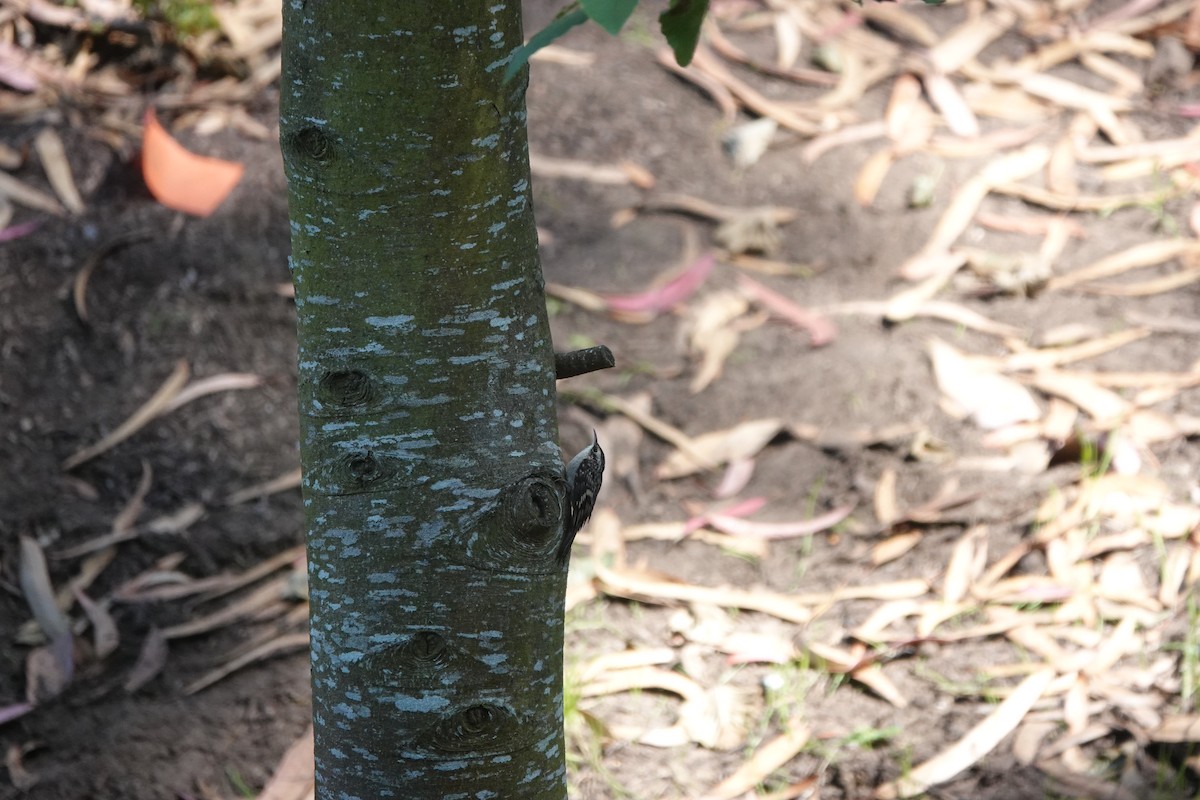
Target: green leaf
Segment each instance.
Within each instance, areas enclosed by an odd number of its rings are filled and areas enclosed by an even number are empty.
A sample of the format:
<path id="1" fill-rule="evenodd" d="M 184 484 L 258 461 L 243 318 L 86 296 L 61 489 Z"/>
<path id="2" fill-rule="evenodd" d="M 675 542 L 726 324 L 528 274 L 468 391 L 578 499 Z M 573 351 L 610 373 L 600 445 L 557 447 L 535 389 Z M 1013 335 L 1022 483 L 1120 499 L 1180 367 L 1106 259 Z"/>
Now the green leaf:
<path id="1" fill-rule="evenodd" d="M 709 4 L 708 0 L 672 0 L 670 7 L 659 16 L 661 30 L 674 52 L 677 63 L 681 66 L 687 66 L 691 61 L 699 39 L 702 23 Z"/>
<path id="2" fill-rule="evenodd" d="M 563 35 L 572 28 L 588 21 L 588 14 L 583 9 L 577 9 L 571 12 L 561 15 L 551 22 L 543 29 L 532 36 L 529 41 L 514 51 L 504 74 L 504 82 L 510 81 L 527 63 L 532 54 L 544 47 Z"/>
<path id="3" fill-rule="evenodd" d="M 617 35 L 637 5 L 638 0 L 581 0 L 582 7 L 589 17 L 612 35 Z"/>

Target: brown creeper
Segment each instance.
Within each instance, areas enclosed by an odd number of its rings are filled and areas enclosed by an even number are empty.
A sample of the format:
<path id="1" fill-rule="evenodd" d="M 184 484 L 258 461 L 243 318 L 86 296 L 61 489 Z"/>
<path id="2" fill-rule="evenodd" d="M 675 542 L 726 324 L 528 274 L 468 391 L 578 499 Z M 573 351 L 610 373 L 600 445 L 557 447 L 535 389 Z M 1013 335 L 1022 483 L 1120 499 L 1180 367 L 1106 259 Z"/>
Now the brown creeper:
<path id="1" fill-rule="evenodd" d="M 563 525 L 563 536 L 558 549 L 558 560 L 561 565 L 568 561 L 575 536 L 591 516 L 602 483 L 605 464 L 605 456 L 593 429 L 593 442 L 573 457 L 566 467 L 565 475 L 566 487 L 566 509 Z"/>

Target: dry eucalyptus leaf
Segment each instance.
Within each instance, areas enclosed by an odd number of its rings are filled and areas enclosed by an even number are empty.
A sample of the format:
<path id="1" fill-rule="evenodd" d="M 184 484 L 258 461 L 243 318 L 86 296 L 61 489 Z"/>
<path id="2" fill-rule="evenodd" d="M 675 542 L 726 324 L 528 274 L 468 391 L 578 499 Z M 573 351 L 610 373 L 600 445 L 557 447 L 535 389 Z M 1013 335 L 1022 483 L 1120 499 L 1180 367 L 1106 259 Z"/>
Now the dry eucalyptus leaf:
<path id="1" fill-rule="evenodd" d="M 750 758 L 742 763 L 734 773 L 706 793 L 700 800 L 735 800 L 761 784 L 775 771 L 793 759 L 808 742 L 811 736 L 811 730 L 799 720 L 792 720 L 787 726 L 787 731 L 758 748 Z"/>
<path id="2" fill-rule="evenodd" d="M 894 561 L 910 551 L 920 542 L 924 535 L 922 532 L 914 530 L 896 534 L 873 546 L 871 557 L 872 565 L 879 566 Z"/>
<path id="3" fill-rule="evenodd" d="M 1041 411 L 1033 397 L 1023 386 L 968 358 L 949 345 L 935 339 L 929 342 L 928 347 L 938 387 L 962 412 L 970 416 L 977 424 L 986 429 L 993 429 L 1040 418 Z"/>
<path id="4" fill-rule="evenodd" d="M 690 438 L 691 454 L 680 450 L 673 453 L 655 469 L 655 476 L 660 479 L 667 480 L 688 476 L 704 470 L 707 464 L 722 464 L 754 457 L 785 428 L 783 422 L 775 417 L 745 422 L 728 429 L 706 433 Z M 697 464 L 696 454 L 704 460 Z"/>
<path id="5" fill-rule="evenodd" d="M 1040 670 L 1027 678 L 983 720 L 975 726 L 961 739 L 934 757 L 916 766 L 904 777 L 879 787 L 875 793 L 876 800 L 890 800 L 922 794 L 932 787 L 949 780 L 976 763 L 999 744 L 1003 739 L 1018 726 L 1028 712 L 1047 690 L 1055 676 L 1054 670 Z"/>

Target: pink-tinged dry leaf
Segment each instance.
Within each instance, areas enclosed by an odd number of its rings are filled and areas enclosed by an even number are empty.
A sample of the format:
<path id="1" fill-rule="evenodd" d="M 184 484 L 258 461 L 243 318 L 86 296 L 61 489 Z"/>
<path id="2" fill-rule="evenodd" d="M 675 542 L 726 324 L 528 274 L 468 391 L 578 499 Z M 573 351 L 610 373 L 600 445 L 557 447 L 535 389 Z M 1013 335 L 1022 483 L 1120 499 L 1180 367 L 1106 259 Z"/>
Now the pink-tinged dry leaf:
<path id="1" fill-rule="evenodd" d="M 604 300 L 609 311 L 627 318 L 634 318 L 640 321 L 647 321 L 681 303 L 693 294 L 706 280 L 716 263 L 714 255 L 710 253 L 704 255 L 676 275 L 660 285 L 639 293 L 626 295 L 607 295 Z"/>
<path id="2" fill-rule="evenodd" d="M 314 760 L 314 729 L 310 727 L 292 743 L 277 765 L 270 779 L 258 795 L 256 800 L 306 800 L 313 797 L 315 789 Z"/>
<path id="3" fill-rule="evenodd" d="M 728 463 L 720 481 L 713 491 L 713 498 L 719 500 L 728 499 L 737 495 L 746 487 L 754 474 L 756 462 L 751 458 L 734 460 Z"/>
<path id="4" fill-rule="evenodd" d="M 751 497 L 722 509 L 719 513 L 729 517 L 743 517 L 755 513 L 763 508 L 767 502 L 766 497 Z M 683 526 L 683 532 L 684 536 L 707 525 L 710 514 L 715 512 L 710 511 L 690 518 Z"/>
<path id="5" fill-rule="evenodd" d="M 1014 424 L 1039 419 L 1041 411 L 1030 393 L 1020 384 L 993 371 L 966 357 L 949 345 L 935 339 L 928 342 L 929 353 L 938 387 L 946 397 L 984 429 L 994 429 Z"/>
<path id="6" fill-rule="evenodd" d="M 784 429 L 783 421 L 773 418 L 745 422 L 729 429 L 707 433 L 691 438 L 687 452 L 681 449 L 673 453 L 656 468 L 655 476 L 663 481 L 688 476 L 720 464 L 754 457 Z"/>
<path id="7" fill-rule="evenodd" d="M 797 718 L 788 723 L 786 732 L 759 747 L 751 757 L 743 762 L 734 773 L 706 793 L 700 800 L 733 800 L 741 797 L 763 783 L 771 774 L 790 761 L 801 751 L 811 738 L 811 730 Z"/>
<path id="8" fill-rule="evenodd" d="M 169 208 L 197 216 L 206 217 L 212 214 L 239 182 L 244 170 L 241 164 L 191 153 L 176 141 L 159 123 L 153 108 L 147 108 L 143 121 L 142 172 L 148 189 L 158 201 Z"/>
<path id="9" fill-rule="evenodd" d="M 761 283 L 743 275 L 739 275 L 738 279 L 740 288 L 754 301 L 758 303 L 777 316 L 809 333 L 812 346 L 819 347 L 831 343 L 836 336 L 836 328 L 830 319 L 817 312 L 804 308 L 788 298 L 770 289 Z"/>
<path id="10" fill-rule="evenodd" d="M 0 229 L 0 243 L 17 240 L 35 232 L 40 228 L 41 223 L 37 220 L 13 225 Z"/>
<path id="11" fill-rule="evenodd" d="M 69 471 L 105 452 L 128 438 L 162 413 L 167 404 L 181 391 L 187 381 L 190 372 L 186 361 L 180 360 L 176 364 L 172 373 L 149 400 L 139 408 L 113 431 L 94 444 L 78 451 L 64 461 L 61 468 L 65 471 Z"/>
<path id="12" fill-rule="evenodd" d="M 706 524 L 728 535 L 777 540 L 812 535 L 834 526 L 846 518 L 854 509 L 854 505 L 846 505 L 811 519 L 788 522 L 755 522 L 723 514 L 709 513 Z"/>
<path id="13" fill-rule="evenodd" d="M 1029 711 L 1048 689 L 1056 673 L 1048 669 L 1038 671 L 1024 680 L 1001 704 L 961 739 L 939 754 L 913 768 L 909 774 L 896 781 L 880 786 L 875 793 L 876 800 L 890 800 L 922 794 L 932 787 L 950 780 L 982 759 L 1019 725 Z"/>
<path id="14" fill-rule="evenodd" d="M 134 693 L 159 675 L 165 666 L 169 653 L 168 641 L 157 628 L 151 628 L 142 644 L 137 661 L 126 678 L 123 687 L 127 693 Z"/>
<path id="15" fill-rule="evenodd" d="M 20 718 L 34 709 L 35 705 L 27 702 L 23 702 L 0 707 L 0 726 L 13 720 Z"/>

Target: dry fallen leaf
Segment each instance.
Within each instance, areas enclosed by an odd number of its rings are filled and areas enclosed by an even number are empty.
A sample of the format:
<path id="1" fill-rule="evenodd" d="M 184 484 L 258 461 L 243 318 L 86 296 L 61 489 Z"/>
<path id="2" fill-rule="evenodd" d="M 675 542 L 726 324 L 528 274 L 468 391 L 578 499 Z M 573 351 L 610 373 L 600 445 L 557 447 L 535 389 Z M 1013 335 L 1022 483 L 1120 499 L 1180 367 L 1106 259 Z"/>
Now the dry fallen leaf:
<path id="1" fill-rule="evenodd" d="M 673 453 L 656 468 L 655 476 L 662 480 L 676 479 L 697 473 L 711 466 L 754 457 L 785 428 L 783 422 L 775 417 L 745 422 L 728 429 L 706 433 L 691 438 L 688 452 L 681 449 Z"/>
<path id="2" fill-rule="evenodd" d="M 890 800 L 922 794 L 932 787 L 949 780 L 976 763 L 999 744 L 1002 739 L 1015 729 L 1028 712 L 1047 690 L 1055 676 L 1054 670 L 1039 670 L 1027 678 L 983 720 L 971 729 L 963 738 L 932 758 L 916 766 L 904 777 L 879 787 L 875 793 L 876 800 Z"/>
<path id="3" fill-rule="evenodd" d="M 977 424 L 986 429 L 994 429 L 1017 423 L 1039 419 L 1041 411 L 1031 394 L 1020 384 L 993 371 L 968 358 L 947 344 L 935 339 L 928 343 L 930 356 L 939 389 L 963 413 L 972 417 Z"/>
<path id="4" fill-rule="evenodd" d="M 1046 285 L 1047 289 L 1062 289 L 1071 288 L 1085 282 L 1114 276 L 1130 270 L 1156 265 L 1177 258 L 1200 256 L 1200 242 L 1186 239 L 1170 239 L 1147 242 L 1104 257 L 1089 265 L 1051 279 Z"/>
<path id="5" fill-rule="evenodd" d="M 820 347 L 831 343 L 836 336 L 836 328 L 832 322 L 821 313 L 805 308 L 779 293 L 772 290 L 761 283 L 743 275 L 738 275 L 739 287 L 745 294 L 772 313 L 808 333 L 812 347 Z"/>
<path id="6" fill-rule="evenodd" d="M 788 723 L 786 732 L 759 747 L 750 758 L 742 762 L 734 773 L 704 794 L 701 800 L 735 800 L 761 784 L 774 772 L 795 757 L 811 738 L 811 730 L 799 720 L 793 720 Z"/>
<path id="7" fill-rule="evenodd" d="M 298 467 L 276 477 L 250 486 L 231 493 L 224 502 L 228 505 L 237 505 L 248 501 L 299 488 L 301 484 L 301 469 Z"/>
<path id="8" fill-rule="evenodd" d="M 48 127 L 41 130 L 34 140 L 34 146 L 51 185 L 66 208 L 73 214 L 84 213 L 85 205 L 74 180 L 66 155 L 66 149 L 61 139 L 53 129 Z"/>
<path id="9" fill-rule="evenodd" d="M 1046 164 L 1050 156 L 1049 149 L 1041 145 L 1032 145 L 1021 150 L 998 157 L 987 164 L 960 188 L 936 225 L 927 242 L 920 252 L 909 259 L 900 267 L 900 275 L 909 280 L 920 280 L 929 276 L 943 260 L 953 244 L 971 223 L 985 197 L 998 186 L 1021 180 L 1038 171 Z"/>
<path id="10" fill-rule="evenodd" d="M 143 642 L 137 661 L 126 677 L 123 687 L 127 693 L 135 692 L 147 684 L 157 676 L 165 666 L 169 653 L 168 641 L 157 628 L 151 628 Z"/>
<path id="11" fill-rule="evenodd" d="M 706 514 L 706 522 L 710 526 L 728 535 L 768 539 L 783 539 L 811 535 L 830 528 L 844 520 L 854 509 L 854 505 L 847 505 L 810 519 L 788 522 L 755 522 L 732 516 L 716 513 Z"/>
<path id="12" fill-rule="evenodd" d="M 687 331 L 689 348 L 693 354 L 699 355 L 701 363 L 688 388 L 693 393 L 699 393 L 720 375 L 725 361 L 738 345 L 739 333 L 733 323 L 748 311 L 749 304 L 741 294 L 730 290 L 721 290 L 699 299 L 689 308 L 685 327 Z"/>
<path id="13" fill-rule="evenodd" d="M 309 635 L 307 631 L 280 635 L 230 660 L 211 670 L 187 685 L 183 691 L 185 695 L 195 694 L 249 665 L 275 656 L 309 649 Z"/>
<path id="14" fill-rule="evenodd" d="M 871 561 L 874 566 L 880 566 L 895 560 L 899 558 L 914 548 L 923 539 L 923 533 L 919 531 L 909 531 L 896 534 L 873 546 L 871 557 Z"/>
<path id="15" fill-rule="evenodd" d="M 64 461 L 61 468 L 65 471 L 69 471 L 88 461 L 127 439 L 163 412 L 168 403 L 182 390 L 188 378 L 189 370 L 186 360 L 177 362 L 172 373 L 149 400 L 140 407 L 113 431 L 94 444 L 78 451 Z"/>
<path id="16" fill-rule="evenodd" d="M 607 295 L 605 299 L 607 310 L 625 321 L 647 322 L 685 301 L 705 282 L 715 266 L 715 256 L 710 253 L 704 255 L 687 265 L 670 278 L 639 293 L 620 295 Z"/>

